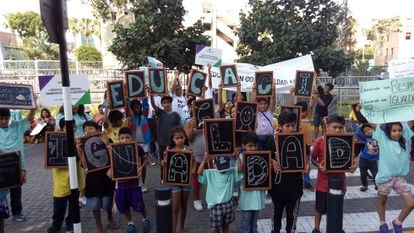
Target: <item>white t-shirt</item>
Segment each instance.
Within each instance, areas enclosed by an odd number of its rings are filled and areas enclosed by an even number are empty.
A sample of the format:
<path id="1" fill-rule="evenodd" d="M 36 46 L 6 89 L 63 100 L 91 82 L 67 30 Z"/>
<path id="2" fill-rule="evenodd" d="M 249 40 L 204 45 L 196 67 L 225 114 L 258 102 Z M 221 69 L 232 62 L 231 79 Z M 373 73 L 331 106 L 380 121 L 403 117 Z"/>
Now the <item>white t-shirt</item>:
<path id="1" fill-rule="evenodd" d="M 186 97 L 182 96 L 177 96 L 174 94 L 172 95 L 171 95 L 173 99 L 172 104 L 172 110 L 180 115 L 180 117 L 184 115 L 183 114 L 187 106 L 187 101 Z"/>

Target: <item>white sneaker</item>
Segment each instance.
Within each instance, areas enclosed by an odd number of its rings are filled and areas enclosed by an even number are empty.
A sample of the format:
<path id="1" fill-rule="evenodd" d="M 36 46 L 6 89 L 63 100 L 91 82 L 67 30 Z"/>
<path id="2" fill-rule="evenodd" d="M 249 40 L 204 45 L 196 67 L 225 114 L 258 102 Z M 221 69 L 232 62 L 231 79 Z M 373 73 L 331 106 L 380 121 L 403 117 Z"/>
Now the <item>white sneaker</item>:
<path id="1" fill-rule="evenodd" d="M 203 207 L 201 201 L 202 200 L 197 200 L 195 201 L 194 201 L 193 205 L 195 210 L 198 211 L 203 211 Z"/>
<path id="2" fill-rule="evenodd" d="M 144 183 L 143 186 L 141 188 L 142 192 L 144 193 L 148 192 L 148 189 L 146 185 Z"/>
<path id="3" fill-rule="evenodd" d="M 79 205 L 82 206 L 86 206 L 86 198 L 87 197 L 83 196 L 79 198 Z"/>

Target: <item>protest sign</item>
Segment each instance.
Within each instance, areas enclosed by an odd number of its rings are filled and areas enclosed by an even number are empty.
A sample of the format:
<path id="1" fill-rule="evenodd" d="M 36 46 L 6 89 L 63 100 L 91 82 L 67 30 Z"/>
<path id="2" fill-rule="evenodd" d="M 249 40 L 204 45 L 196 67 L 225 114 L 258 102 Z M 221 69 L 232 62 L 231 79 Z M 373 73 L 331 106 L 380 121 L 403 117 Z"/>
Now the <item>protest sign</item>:
<path id="1" fill-rule="evenodd" d="M 68 157 L 69 156 L 68 149 L 67 138 L 66 133 L 60 132 L 46 132 L 45 139 L 45 167 L 46 169 L 55 168 L 64 168 L 68 166 L 67 156 Z"/>
<path id="2" fill-rule="evenodd" d="M 354 166 L 354 144 L 355 142 L 353 134 L 325 134 L 324 139 L 325 150 L 324 151 L 324 157 L 326 172 L 343 172 L 350 171 L 350 167 Z"/>
<path id="3" fill-rule="evenodd" d="M 163 174 L 163 178 L 164 184 L 169 185 L 187 186 L 191 186 L 191 172 L 193 156 L 193 151 L 174 150 L 166 149 L 166 166 L 164 170 L 163 168 L 164 173 Z"/>
<path id="4" fill-rule="evenodd" d="M 244 173 L 243 186 L 244 190 L 266 190 L 271 189 L 271 165 L 270 161 L 271 157 L 271 151 L 247 151 L 243 153 L 243 175 Z"/>
<path id="5" fill-rule="evenodd" d="M 197 100 L 193 102 L 194 107 L 193 110 L 193 116 L 195 116 L 196 124 L 196 130 L 202 130 L 203 128 L 204 120 L 207 119 L 213 119 L 214 117 L 214 100 L 212 99 L 200 99 L 202 100 Z"/>
<path id="6" fill-rule="evenodd" d="M 124 108 L 126 104 L 125 97 L 123 81 L 121 80 L 119 81 L 108 81 L 107 83 L 107 87 L 109 99 L 110 107 L 112 109 L 120 108 Z"/>
<path id="7" fill-rule="evenodd" d="M 38 77 L 39 82 L 40 94 L 40 104 L 44 107 L 55 106 L 59 106 L 63 104 L 62 84 L 60 75 L 42 75 Z M 80 74 L 76 75 L 70 75 L 70 85 L 71 101 L 72 105 L 89 104 L 91 103 L 91 99 L 88 78 L 87 74 Z"/>
<path id="8" fill-rule="evenodd" d="M 136 143 L 114 143 L 109 146 L 110 159 L 112 178 L 112 180 L 123 180 L 128 179 L 139 178 L 138 167 L 139 169 L 140 164 L 138 152 L 138 148 Z"/>
<path id="9" fill-rule="evenodd" d="M 149 73 L 149 80 L 150 94 L 153 95 L 165 95 L 168 93 L 167 86 L 167 79 L 166 70 L 163 68 L 150 68 L 148 69 Z"/>
<path id="10" fill-rule="evenodd" d="M 394 59 L 389 62 L 388 69 L 389 77 L 390 79 L 399 78 L 414 77 L 414 59 L 410 58 L 406 58 L 408 59 Z"/>
<path id="11" fill-rule="evenodd" d="M 272 97 L 273 92 L 272 89 L 274 85 L 273 79 L 273 72 L 271 71 L 257 71 L 255 74 L 255 80 L 254 85 L 256 93 L 255 94 L 256 98 L 263 97 Z"/>
<path id="12" fill-rule="evenodd" d="M 278 159 L 280 167 L 283 173 L 296 172 L 301 172 L 305 171 L 307 162 L 306 153 L 306 149 L 304 141 L 304 137 L 303 133 L 277 133 L 276 136 L 275 142 L 277 146 L 278 155 Z"/>
<path id="13" fill-rule="evenodd" d="M 222 156 L 227 155 L 234 155 L 236 142 L 235 137 L 235 119 L 205 119 L 204 122 L 205 146 L 207 154 L 210 155 Z"/>
<path id="14" fill-rule="evenodd" d="M 220 74 L 222 82 L 223 87 L 228 87 L 237 86 L 239 82 L 238 80 L 237 67 L 234 63 L 233 65 L 224 65 L 220 66 Z"/>
<path id="15" fill-rule="evenodd" d="M 256 127 L 257 117 L 257 103 L 252 102 L 248 102 L 238 101 L 236 104 L 237 113 L 236 120 L 236 131 L 240 132 L 251 131 L 255 131 Z"/>
<path id="16" fill-rule="evenodd" d="M 222 61 L 222 50 L 220 49 L 209 47 L 202 45 L 197 44 L 196 47 L 195 64 L 199 65 L 203 65 L 205 66 L 209 64 L 214 67 L 218 67 L 221 65 Z"/>
<path id="17" fill-rule="evenodd" d="M 0 190 L 7 189 L 20 186 L 21 184 L 21 165 L 20 154 L 17 152 L 10 152 L 6 153 L 1 153 L 0 156 Z"/>
<path id="18" fill-rule="evenodd" d="M 372 123 L 383 123 L 392 122 L 414 120 L 414 77 L 410 78 L 405 78 L 381 80 L 364 82 L 359 83 L 361 111 L 365 118 Z"/>
<path id="19" fill-rule="evenodd" d="M 127 85 L 127 94 L 128 98 L 138 98 L 136 99 L 144 98 L 146 97 L 145 84 L 146 84 L 145 79 L 145 72 L 141 70 L 133 70 L 125 72 L 126 83 Z"/>
<path id="20" fill-rule="evenodd" d="M 295 87 L 295 95 L 297 96 L 310 98 L 312 94 L 313 90 L 313 85 L 314 81 L 315 73 L 314 71 L 305 71 L 299 70 L 296 72 Z"/>
<path id="21" fill-rule="evenodd" d="M 192 70 L 191 75 L 190 73 L 190 78 L 188 82 L 187 93 L 188 96 L 193 95 L 191 96 L 203 97 L 204 95 L 204 88 L 205 82 L 207 78 L 207 74 L 197 70 Z"/>
<path id="22" fill-rule="evenodd" d="M 28 85 L 12 84 L 4 83 L 0 83 L 0 108 L 27 109 L 36 109 L 36 105 L 35 98 L 32 86 Z"/>
<path id="23" fill-rule="evenodd" d="M 106 144 L 102 141 L 100 133 L 92 135 L 81 137 L 80 140 L 82 145 L 81 147 L 83 151 L 84 161 L 84 168 L 87 168 L 87 173 L 92 172 L 108 168 L 110 165 L 109 159 L 109 155 Z"/>

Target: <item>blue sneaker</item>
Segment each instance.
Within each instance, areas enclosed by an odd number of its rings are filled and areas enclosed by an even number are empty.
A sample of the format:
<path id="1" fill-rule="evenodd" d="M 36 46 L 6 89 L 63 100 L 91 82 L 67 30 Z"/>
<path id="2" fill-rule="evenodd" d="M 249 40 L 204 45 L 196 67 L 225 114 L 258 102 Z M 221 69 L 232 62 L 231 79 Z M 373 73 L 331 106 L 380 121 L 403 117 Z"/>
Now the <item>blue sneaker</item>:
<path id="1" fill-rule="evenodd" d="M 13 216 L 16 221 L 20 222 L 25 221 L 25 217 L 22 213 L 18 213 L 20 214 L 17 214 Z"/>
<path id="2" fill-rule="evenodd" d="M 403 233 L 402 228 L 402 224 L 396 224 L 395 221 L 395 219 L 392 223 L 393 224 L 394 232 L 395 233 Z"/>
<path id="3" fill-rule="evenodd" d="M 126 233 L 136 233 L 136 230 L 135 225 L 131 224 L 128 224 Z"/>
<path id="4" fill-rule="evenodd" d="M 150 232 L 151 226 L 151 221 L 147 218 L 148 219 L 144 219 L 143 224 L 143 232 L 146 233 Z"/>
<path id="5" fill-rule="evenodd" d="M 389 229 L 387 224 L 385 223 L 381 225 L 380 226 L 380 232 L 378 233 L 389 233 Z"/>

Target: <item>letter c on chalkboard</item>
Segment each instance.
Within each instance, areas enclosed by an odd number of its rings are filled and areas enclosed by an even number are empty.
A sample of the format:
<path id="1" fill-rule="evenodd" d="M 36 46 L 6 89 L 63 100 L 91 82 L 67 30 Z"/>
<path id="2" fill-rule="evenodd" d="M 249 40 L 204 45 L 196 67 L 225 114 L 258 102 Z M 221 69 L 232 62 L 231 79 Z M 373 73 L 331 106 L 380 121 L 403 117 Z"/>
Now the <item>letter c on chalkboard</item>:
<path id="1" fill-rule="evenodd" d="M 196 81 L 199 80 L 203 80 L 204 78 L 202 74 L 200 73 L 194 73 L 191 80 L 191 89 L 193 93 L 197 95 L 201 94 L 201 88 L 196 86 Z"/>

